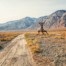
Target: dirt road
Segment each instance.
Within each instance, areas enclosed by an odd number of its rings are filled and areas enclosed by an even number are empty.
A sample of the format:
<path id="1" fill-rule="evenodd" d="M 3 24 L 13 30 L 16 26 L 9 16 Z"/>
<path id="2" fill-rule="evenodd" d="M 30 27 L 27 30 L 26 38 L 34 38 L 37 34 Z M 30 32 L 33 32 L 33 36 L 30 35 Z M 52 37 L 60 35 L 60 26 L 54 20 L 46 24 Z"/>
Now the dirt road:
<path id="1" fill-rule="evenodd" d="M 0 53 L 0 66 L 36 66 L 35 62 L 33 61 L 32 56 L 29 50 L 26 46 L 27 43 L 25 39 L 24 35 L 21 35 L 19 36 L 12 41 L 9 45 L 10 46 L 8 46 L 1 52 Z"/>

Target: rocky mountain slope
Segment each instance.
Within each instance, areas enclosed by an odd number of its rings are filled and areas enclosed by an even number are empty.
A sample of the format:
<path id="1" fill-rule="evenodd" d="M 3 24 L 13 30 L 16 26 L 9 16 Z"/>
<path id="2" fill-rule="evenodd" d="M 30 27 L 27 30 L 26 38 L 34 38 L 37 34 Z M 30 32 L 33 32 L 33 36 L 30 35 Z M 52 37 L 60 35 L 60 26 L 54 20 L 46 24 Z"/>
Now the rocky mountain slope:
<path id="1" fill-rule="evenodd" d="M 36 18 L 26 17 L 25 18 L 18 20 L 10 21 L 3 24 L 0 24 L 0 30 L 17 30 L 24 29 L 32 25 L 32 23 L 33 25 L 35 21 L 36 23 Z"/>
<path id="2" fill-rule="evenodd" d="M 22 19 L 18 20 L 10 21 L 6 23 L 2 24 L 0 24 L 0 30 L 26 30 L 24 29 L 29 30 L 35 30 L 40 29 L 38 22 L 44 22 L 44 28 L 47 29 L 53 29 L 66 27 L 66 10 L 59 10 L 47 16 L 44 16 L 37 18 L 26 17 Z"/>
<path id="3" fill-rule="evenodd" d="M 66 10 L 59 10 L 53 13 L 48 16 L 47 17 L 44 21 L 43 17 L 41 22 L 44 22 L 44 28 L 47 29 L 54 29 L 59 28 L 66 27 Z M 38 22 L 36 25 L 36 23 L 29 28 L 31 29 L 39 29 L 38 24 L 39 26 Z M 39 22 L 40 22 L 40 21 L 39 20 Z M 35 26 L 36 26 L 36 27 L 35 28 Z"/>

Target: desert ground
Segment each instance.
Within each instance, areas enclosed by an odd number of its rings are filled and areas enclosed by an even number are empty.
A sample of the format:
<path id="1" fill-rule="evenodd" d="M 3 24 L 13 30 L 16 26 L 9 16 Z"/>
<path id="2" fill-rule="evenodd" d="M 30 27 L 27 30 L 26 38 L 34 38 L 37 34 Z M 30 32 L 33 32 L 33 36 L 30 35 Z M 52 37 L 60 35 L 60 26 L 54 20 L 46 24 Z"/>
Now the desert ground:
<path id="1" fill-rule="evenodd" d="M 0 37 L 1 35 L 0 40 L 0 66 L 66 66 L 66 30 L 58 30 L 52 31 L 54 30 L 50 31 L 52 30 L 48 31 L 48 34 L 44 33 L 44 35 L 40 34 L 37 33 L 39 32 L 34 31 L 36 32 L 29 32 L 31 31 L 27 32 L 23 32 L 25 33 L 19 32 L 9 32 L 3 33 L 5 32 L 0 32 Z M 3 39 L 5 38 L 9 38 L 7 39 Z M 10 38 L 10 41 L 9 39 Z"/>

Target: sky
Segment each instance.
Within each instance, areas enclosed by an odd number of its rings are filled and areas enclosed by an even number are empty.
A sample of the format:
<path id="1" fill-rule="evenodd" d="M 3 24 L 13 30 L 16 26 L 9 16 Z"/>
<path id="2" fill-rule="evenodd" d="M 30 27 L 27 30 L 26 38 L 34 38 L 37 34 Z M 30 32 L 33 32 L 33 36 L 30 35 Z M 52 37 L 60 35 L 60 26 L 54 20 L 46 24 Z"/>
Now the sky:
<path id="1" fill-rule="evenodd" d="M 0 23 L 4 23 L 8 21 L 16 20 L 21 19 L 28 16 L 30 17 L 34 17 L 37 18 L 41 16 L 44 16 L 49 15 L 57 10 L 63 10 L 61 9 L 66 10 L 66 0 L 0 0 Z"/>

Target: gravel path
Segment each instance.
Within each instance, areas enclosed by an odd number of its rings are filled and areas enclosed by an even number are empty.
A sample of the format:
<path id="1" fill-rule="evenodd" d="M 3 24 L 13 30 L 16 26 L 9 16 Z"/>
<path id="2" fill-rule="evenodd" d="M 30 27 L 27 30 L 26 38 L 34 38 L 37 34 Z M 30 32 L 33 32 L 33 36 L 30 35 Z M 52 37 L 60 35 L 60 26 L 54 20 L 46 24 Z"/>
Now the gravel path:
<path id="1" fill-rule="evenodd" d="M 0 66 L 36 66 L 36 65 L 33 59 L 29 49 L 26 47 L 27 42 L 26 41 L 24 35 L 20 35 L 14 39 L 11 43 L 12 44 L 8 44 L 10 45 L 4 49 L 0 54 Z"/>

